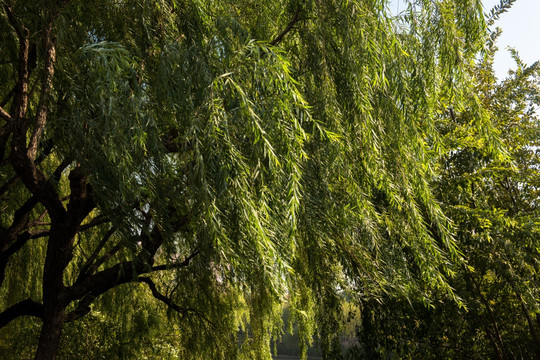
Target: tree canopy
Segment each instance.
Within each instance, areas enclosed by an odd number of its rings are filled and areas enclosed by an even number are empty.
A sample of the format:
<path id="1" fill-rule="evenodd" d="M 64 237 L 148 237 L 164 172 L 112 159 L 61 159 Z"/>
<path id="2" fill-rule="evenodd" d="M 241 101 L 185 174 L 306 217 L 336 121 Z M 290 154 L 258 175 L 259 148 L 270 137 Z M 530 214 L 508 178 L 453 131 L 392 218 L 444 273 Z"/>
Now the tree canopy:
<path id="1" fill-rule="evenodd" d="M 452 148 L 440 119 L 467 112 L 466 126 L 492 157 L 504 157 L 479 90 L 473 64 L 485 48 L 487 32 L 480 0 L 413 0 L 398 19 L 389 14 L 386 0 L 328 1 L 97 0 L 92 2 L 3 0 L 0 12 L 0 254 L 0 334 L 22 336 L 24 331 L 35 344 L 35 359 L 53 359 L 70 351 L 61 345 L 62 337 L 72 339 L 105 321 L 98 310 L 113 307 L 137 314 L 129 326 L 120 310 L 116 315 L 116 331 L 134 335 L 145 327 L 161 331 L 153 313 L 163 315 L 168 307 L 177 358 L 269 358 L 272 339 L 279 338 L 281 305 L 286 300 L 299 329 L 303 356 L 315 333 L 325 358 L 335 358 L 340 351 L 338 333 L 343 296 L 358 302 L 397 293 L 430 305 L 437 293 L 460 302 L 449 283 L 462 265 L 452 226 L 434 190 L 434 181 L 440 178 L 439 161 Z"/>
<path id="2" fill-rule="evenodd" d="M 470 125 L 471 110 L 466 108 L 458 112 L 449 112 L 438 123 L 448 145 L 447 152 L 440 157 L 438 177 L 433 186 L 446 214 L 454 221 L 456 240 L 465 260 L 450 283 L 455 292 L 463 301 L 463 306 L 442 300 L 430 309 L 417 301 L 407 302 L 402 298 L 390 296 L 382 303 L 371 300 L 364 303 L 362 314 L 363 321 L 358 330 L 359 345 L 350 352 L 375 359 L 384 358 L 390 354 L 405 359 L 473 358 L 514 359 L 536 358 L 540 357 L 538 282 L 539 237 L 538 180 L 538 142 L 539 120 L 540 62 L 526 66 L 515 50 L 510 50 L 517 64 L 504 80 L 496 81 L 493 69 L 493 61 L 500 29 L 490 29 L 484 55 L 477 63 L 474 72 L 478 84 L 477 91 L 484 108 L 488 111 L 499 136 L 509 156 L 503 159 L 494 157 L 486 151 L 486 145 Z M 511 5 L 511 1 L 494 8 L 490 16 L 495 17 Z"/>

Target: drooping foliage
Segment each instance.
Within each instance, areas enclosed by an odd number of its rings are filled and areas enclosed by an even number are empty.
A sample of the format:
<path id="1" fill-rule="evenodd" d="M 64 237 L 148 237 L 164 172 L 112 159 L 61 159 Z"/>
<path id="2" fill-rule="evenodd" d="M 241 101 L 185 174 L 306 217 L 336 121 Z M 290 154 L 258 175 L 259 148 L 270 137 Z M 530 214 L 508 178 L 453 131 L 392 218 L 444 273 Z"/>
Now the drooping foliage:
<path id="1" fill-rule="evenodd" d="M 509 157 L 495 157 L 471 121 L 476 114 L 475 108 L 465 108 L 460 111 L 450 110 L 438 122 L 448 152 L 441 154 L 434 188 L 446 214 L 454 221 L 456 240 L 465 260 L 450 283 L 456 294 L 463 300 L 464 308 L 440 298 L 433 308 L 426 308 L 419 302 L 408 302 L 398 297 L 388 297 L 382 304 L 371 300 L 365 303 L 363 311 L 365 321 L 358 331 L 360 346 L 355 351 L 370 358 L 384 358 L 390 354 L 404 358 L 482 358 L 505 359 L 536 358 L 540 355 L 538 295 L 538 233 L 539 227 L 538 186 L 539 92 L 539 62 L 527 66 L 515 51 L 510 50 L 516 64 L 505 79 L 497 81 L 493 67 L 497 37 L 502 33 L 500 29 L 490 30 L 483 56 L 474 67 L 478 99 L 489 114 Z M 510 6 L 513 1 L 505 1 L 489 13 L 491 17 Z"/>
<path id="2" fill-rule="evenodd" d="M 398 20 L 389 15 L 385 0 L 341 1 L 95 1 L 91 2 L 2 0 L 0 53 L 7 61 L 0 63 L 0 147 L 1 303 L 0 324 L 8 335 L 0 346 L 15 352 L 14 338 L 33 332 L 37 359 L 54 359 L 59 350 L 68 359 L 78 333 L 111 326 L 122 335 L 105 341 L 120 356 L 200 358 L 270 358 L 270 340 L 281 332 L 280 305 L 287 300 L 300 330 L 303 353 L 316 333 L 325 358 L 340 357 L 338 337 L 343 295 L 358 300 L 397 293 L 429 302 L 434 291 L 454 296 L 448 283 L 460 258 L 447 217 L 443 213 L 431 187 L 438 155 L 444 151 L 444 134 L 435 122 L 450 107 L 459 111 L 472 105 L 469 124 L 478 131 L 480 140 L 493 147 L 488 118 L 476 93 L 470 64 L 484 44 L 484 21 L 479 0 L 413 1 Z M 129 336 L 138 339 L 129 350 L 140 354 L 120 350 Z M 165 307 L 169 308 L 170 328 L 156 321 L 165 317 Z M 150 337 L 151 331 L 171 335 L 171 339 Z M 101 342 L 99 332 L 91 340 Z"/>

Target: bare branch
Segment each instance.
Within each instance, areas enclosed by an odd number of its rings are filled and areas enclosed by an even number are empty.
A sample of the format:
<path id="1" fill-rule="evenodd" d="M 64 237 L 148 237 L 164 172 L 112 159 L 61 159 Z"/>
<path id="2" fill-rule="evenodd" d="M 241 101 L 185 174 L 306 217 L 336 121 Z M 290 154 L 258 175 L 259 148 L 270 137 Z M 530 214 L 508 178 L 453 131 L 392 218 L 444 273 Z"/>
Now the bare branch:
<path id="1" fill-rule="evenodd" d="M 45 160 L 52 150 L 53 146 L 51 141 L 46 141 L 41 154 L 36 160 L 37 165 L 38 164 Z M 15 175 L 4 184 L 0 189 L 0 199 L 10 188 L 12 186 L 20 180 L 20 175 Z M 62 172 L 69 164 L 69 161 L 63 161 L 60 165 L 55 171 L 52 176 L 57 182 L 60 177 Z M 0 141 L 2 141 L 2 128 L 0 131 Z M 0 154 L 4 150 L 0 147 Z"/>
<path id="2" fill-rule="evenodd" d="M 169 298 L 159 292 L 155 284 L 150 278 L 145 277 L 141 277 L 140 276 L 139 281 L 148 285 L 154 297 L 164 303 L 169 307 L 174 310 L 182 314 L 185 314 L 186 310 L 182 308 L 177 305 Z"/>
<path id="3" fill-rule="evenodd" d="M 195 251 L 181 262 L 179 263 L 168 264 L 156 266 L 152 267 L 152 271 L 157 271 L 164 270 L 175 269 L 188 266 L 190 262 L 193 258 L 199 254 L 199 250 L 195 250 Z"/>
<path id="4" fill-rule="evenodd" d="M 30 299 L 26 299 L 10 307 L 1 313 L 0 314 L 0 328 L 5 326 L 15 319 L 22 316 L 26 316 L 43 317 L 43 305 L 34 301 Z"/>
<path id="5" fill-rule="evenodd" d="M 85 231 L 92 228 L 106 223 L 110 221 L 107 217 L 103 215 L 99 215 L 91 220 L 90 222 L 82 225 L 78 228 L 77 232 Z"/>
<path id="6" fill-rule="evenodd" d="M 108 259 L 121 248 L 121 244 L 117 244 L 91 266 L 86 272 L 87 276 L 80 276 L 72 287 L 68 288 L 66 294 L 70 302 L 81 298 L 91 293 L 96 296 L 105 292 L 112 288 L 125 283 L 136 281 L 133 277 L 133 274 L 141 275 L 157 271 L 178 268 L 188 266 L 192 258 L 200 252 L 196 251 L 182 262 L 175 265 L 163 265 L 151 267 L 140 261 L 125 261 L 114 265 L 106 269 L 94 274 L 98 267 Z M 128 271 L 125 269 L 131 269 Z"/>
<path id="7" fill-rule="evenodd" d="M 27 148 L 27 145 L 29 121 L 26 117 L 28 106 L 29 64 L 29 31 L 19 23 L 12 11 L 7 4 L 3 2 L 4 7 L 8 15 L 10 22 L 17 33 L 19 38 L 18 73 L 17 87 L 14 102 L 11 148 L 10 159 L 14 169 L 21 179 L 24 184 L 43 204 L 47 209 L 52 218 L 62 218 L 65 214 L 65 210 L 61 202 L 58 198 L 55 188 L 36 165 L 35 161 L 35 156 L 37 152 L 37 147 L 33 147 L 35 142 L 31 142 L 30 153 Z M 51 44 L 46 46 L 45 51 L 49 60 L 53 61 L 54 51 L 50 54 L 50 48 L 52 45 L 52 39 L 49 39 Z M 45 37 L 50 37 L 51 33 L 46 31 Z M 48 84 L 44 84 L 45 89 Z M 49 69 L 45 69 L 47 73 Z"/>
<path id="8" fill-rule="evenodd" d="M 38 202 L 36 197 L 32 197 L 25 202 L 15 213 L 13 222 L 8 231 L 14 236 L 25 228 L 28 222 L 28 217 L 31 210 L 36 206 Z"/>
<path id="9" fill-rule="evenodd" d="M 11 125 L 8 121 L 8 123 L 1 127 L 0 130 L 0 166 L 3 166 L 3 160 L 4 154 L 6 149 L 7 141 L 11 132 Z"/>
<path id="10" fill-rule="evenodd" d="M 100 258 L 97 260 L 95 262 L 92 266 L 87 269 L 84 275 L 90 275 L 92 274 L 104 263 L 117 253 L 124 246 L 121 244 L 117 244 L 112 248 L 105 254 Z M 83 276 L 81 279 L 84 278 Z"/>
<path id="11" fill-rule="evenodd" d="M 140 277 L 139 281 L 148 285 L 151 291 L 153 296 L 158 300 L 162 302 L 175 311 L 184 316 L 186 314 L 190 312 L 201 318 L 213 326 L 214 324 L 203 314 L 199 311 L 195 309 L 191 308 L 185 308 L 181 307 L 173 302 L 173 300 L 159 292 L 155 283 L 150 278 L 146 277 Z"/>
<path id="12" fill-rule="evenodd" d="M 129 282 L 140 282 L 148 285 L 154 298 L 162 302 L 175 311 L 183 315 L 189 312 L 192 312 L 206 321 L 210 324 L 213 324 L 207 317 L 197 310 L 190 308 L 183 308 L 174 303 L 173 300 L 159 292 L 155 283 L 149 277 L 140 277 Z M 98 294 L 94 293 L 91 293 L 81 299 L 76 309 L 67 314 L 66 317 L 65 322 L 72 322 L 89 313 L 91 309 L 90 306 L 97 297 L 111 289 L 108 288 Z"/>
<path id="13" fill-rule="evenodd" d="M 118 244 L 112 248 L 104 255 L 98 259 L 85 271 L 85 275 L 79 277 L 75 283 L 70 287 L 65 290 L 66 298 L 69 302 L 77 300 L 89 295 L 97 296 L 117 286 L 125 283 L 137 281 L 133 274 L 140 275 L 170 268 L 177 268 L 188 265 L 192 258 L 199 254 L 197 250 L 180 263 L 173 265 L 163 265 L 152 267 L 154 261 L 154 257 L 164 240 L 162 234 L 156 226 L 151 233 L 141 236 L 141 242 L 143 249 L 139 253 L 135 261 L 123 261 L 101 271 L 94 273 L 102 264 L 110 258 L 123 247 L 122 243 Z M 174 223 L 176 231 L 188 223 L 188 216 L 184 216 Z"/>
<path id="14" fill-rule="evenodd" d="M 114 227 L 107 232 L 84 265 L 83 266 L 76 281 L 77 282 L 78 282 L 84 277 L 85 277 L 100 252 L 109 240 L 115 230 Z"/>

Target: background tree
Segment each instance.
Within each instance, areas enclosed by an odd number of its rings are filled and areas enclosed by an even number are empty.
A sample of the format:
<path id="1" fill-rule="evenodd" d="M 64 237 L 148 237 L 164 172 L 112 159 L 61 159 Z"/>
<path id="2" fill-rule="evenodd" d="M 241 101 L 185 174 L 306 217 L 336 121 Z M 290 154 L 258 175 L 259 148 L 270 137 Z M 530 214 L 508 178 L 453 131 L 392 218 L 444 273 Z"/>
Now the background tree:
<path id="1" fill-rule="evenodd" d="M 438 121 L 448 152 L 441 157 L 439 174 L 435 179 L 436 191 L 445 211 L 455 223 L 458 245 L 466 260 L 451 282 L 456 294 L 462 298 L 466 308 L 440 298 L 431 308 L 425 308 L 421 302 L 410 303 L 398 298 L 388 298 L 383 306 L 373 301 L 366 303 L 364 308 L 365 322 L 359 333 L 361 346 L 374 358 L 393 353 L 405 358 L 492 358 L 501 359 L 540 358 L 538 310 L 538 239 L 539 211 L 538 207 L 539 123 L 539 63 L 528 66 L 521 61 L 517 53 L 512 51 L 517 66 L 506 79 L 497 83 L 492 66 L 500 29 L 490 32 L 482 60 L 474 68 L 477 84 L 477 93 L 483 106 L 489 113 L 509 156 L 506 160 L 494 156 L 471 121 L 478 109 L 472 105 L 459 110 L 452 108 Z M 507 1 L 492 9 L 488 23 L 510 7 L 512 1 Z"/>
<path id="2" fill-rule="evenodd" d="M 3 0 L 1 14 L 0 112 L 0 273 L 2 308 L 0 323 L 3 332 L 19 334 L 40 327 L 35 359 L 56 359 L 64 327 L 79 319 L 91 328 L 100 316 L 93 308 L 117 307 L 119 297 L 143 308 L 151 305 L 150 295 L 173 311 L 176 344 L 183 358 L 268 358 L 270 339 L 280 331 L 280 305 L 286 296 L 300 329 L 303 355 L 313 333 L 317 333 L 325 359 L 340 357 L 338 334 L 341 306 L 339 291 L 357 299 L 379 297 L 386 293 L 414 294 L 428 302 L 431 288 L 453 296 L 448 281 L 452 259 L 459 259 L 448 222 L 432 192 L 433 160 L 442 135 L 434 120 L 451 104 L 459 110 L 474 89 L 467 66 L 483 45 L 484 25 L 480 0 L 414 1 L 402 23 L 389 18 L 385 1 L 176 1 L 96 1 L 92 2 Z M 489 137 L 488 118 L 479 110 L 470 120 Z M 137 322 L 119 330 L 129 334 Z"/>

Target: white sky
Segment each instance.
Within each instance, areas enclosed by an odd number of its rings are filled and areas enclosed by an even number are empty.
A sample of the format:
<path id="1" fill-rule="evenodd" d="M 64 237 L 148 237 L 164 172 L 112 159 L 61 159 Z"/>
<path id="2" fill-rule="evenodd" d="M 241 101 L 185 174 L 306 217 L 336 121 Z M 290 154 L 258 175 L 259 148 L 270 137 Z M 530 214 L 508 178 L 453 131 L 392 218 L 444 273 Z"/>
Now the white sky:
<path id="1" fill-rule="evenodd" d="M 500 19 L 494 25 L 501 28 L 503 32 L 498 41 L 499 51 L 495 58 L 495 70 L 499 79 L 504 77 L 509 69 L 514 67 L 514 62 L 507 50 L 508 46 L 515 48 L 524 62 L 529 65 L 540 59 L 540 0 L 517 0 L 509 11 L 501 15 Z M 489 12 L 493 6 L 499 3 L 499 0 L 483 0 L 485 12 Z"/>
<path id="2" fill-rule="evenodd" d="M 498 40 L 498 45 L 499 51 L 496 56 L 494 65 L 496 74 L 499 79 L 504 78 L 510 68 L 514 68 L 514 62 L 507 49 L 508 46 L 515 48 L 524 62 L 529 65 L 540 59 L 540 0 L 517 0 L 509 11 L 501 15 L 500 19 L 493 25 L 499 27 L 504 31 Z M 390 9 L 394 12 L 405 9 L 404 0 L 390 0 Z M 486 13 L 492 9 L 494 5 L 499 4 L 501 0 L 483 0 L 484 8 Z"/>

